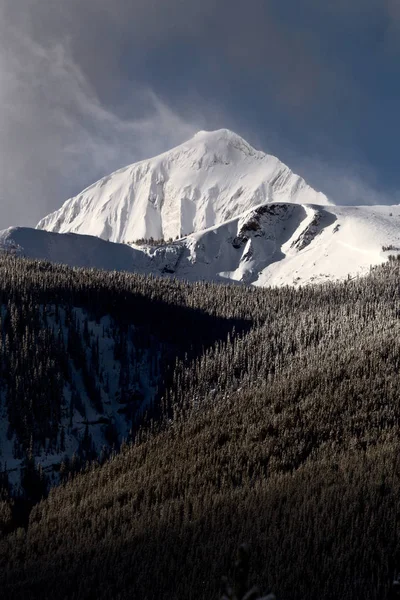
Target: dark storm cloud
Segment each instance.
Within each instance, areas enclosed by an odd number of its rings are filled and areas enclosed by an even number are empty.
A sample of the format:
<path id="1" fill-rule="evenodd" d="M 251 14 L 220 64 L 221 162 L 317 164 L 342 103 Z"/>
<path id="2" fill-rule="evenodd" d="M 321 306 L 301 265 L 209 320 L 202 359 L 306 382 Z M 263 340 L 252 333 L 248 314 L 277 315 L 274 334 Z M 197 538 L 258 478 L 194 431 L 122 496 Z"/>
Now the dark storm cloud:
<path id="1" fill-rule="evenodd" d="M 95 86 L 103 88 L 105 81 L 117 79 L 123 63 L 128 59 L 131 65 L 140 65 L 149 51 L 179 42 L 193 48 L 210 61 L 210 68 L 220 66 L 221 72 L 227 62 L 237 69 L 245 68 L 251 72 L 271 75 L 282 99 L 290 103 L 297 102 L 297 97 L 305 99 L 305 93 L 312 94 L 323 70 L 316 56 L 312 33 L 285 26 L 274 14 L 273 2 L 266 0 L 218 0 L 167 0 L 113 0 L 70 0 L 55 7 L 52 0 L 30 0 L 31 12 L 31 30 L 37 39 L 55 41 L 61 39 L 69 41 L 73 56 Z M 13 13 L 18 12 L 15 3 Z"/>
<path id="2" fill-rule="evenodd" d="M 292 163 L 317 185 L 323 172 L 326 182 L 343 172 L 344 189 L 352 190 L 351 182 L 360 182 L 360 174 L 349 168 L 335 167 L 329 177 L 329 156 L 314 157 L 309 147 L 336 149 L 336 129 L 352 145 L 340 116 L 348 110 L 349 123 L 362 105 L 365 90 L 358 74 L 350 73 L 342 45 L 343 31 L 348 33 L 347 45 L 354 38 L 369 44 L 370 27 L 378 23 L 377 43 L 388 52 L 396 52 L 400 19 L 399 0 L 338 0 L 334 2 L 317 0 L 218 0 L 62 0 L 0 0 L 0 227 L 15 224 L 34 224 L 39 218 L 98 177 L 118 167 L 166 149 L 191 136 L 198 128 L 232 127 L 265 149 L 290 158 L 288 128 L 299 129 Z M 348 193 L 351 201 L 361 193 L 372 202 L 377 195 L 359 184 L 355 194 Z"/>

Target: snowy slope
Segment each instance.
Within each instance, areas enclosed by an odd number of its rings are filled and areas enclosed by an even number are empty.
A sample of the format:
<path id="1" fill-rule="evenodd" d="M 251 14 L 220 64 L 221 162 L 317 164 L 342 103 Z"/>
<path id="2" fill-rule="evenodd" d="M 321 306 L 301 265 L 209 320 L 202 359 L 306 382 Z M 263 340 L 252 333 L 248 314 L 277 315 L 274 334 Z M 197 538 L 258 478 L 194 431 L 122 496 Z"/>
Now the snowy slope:
<path id="1" fill-rule="evenodd" d="M 178 275 L 192 280 L 194 271 L 197 278 L 209 278 L 206 273 L 213 272 L 213 279 L 241 281 L 259 286 L 280 285 L 295 285 L 345 279 L 349 276 L 367 274 L 371 265 L 381 264 L 392 254 L 400 253 L 400 207 L 323 207 L 315 205 L 264 205 L 225 225 L 188 238 L 187 243 L 191 258 L 181 263 Z"/>
<path id="2" fill-rule="evenodd" d="M 328 205 L 329 201 L 325 195 L 310 188 L 302 178 L 292 173 L 288 167 L 274 157 L 255 150 L 238 135 L 225 129 L 212 132 L 200 132 L 187 142 L 176 148 L 157 157 L 126 167 L 92 185 L 79 195 L 67 201 L 60 209 L 41 220 L 37 228 L 60 233 L 76 233 L 93 235 L 110 241 L 127 243 L 143 238 L 166 239 L 179 237 L 220 224 L 259 204 L 267 202 L 286 202 Z"/>
<path id="3" fill-rule="evenodd" d="M 16 227 L 0 231 L 0 248 L 7 251 L 34 259 L 48 260 L 74 267 L 96 268 L 106 270 L 145 272 L 150 268 L 150 260 L 142 251 L 133 249 L 130 246 L 108 242 L 93 236 L 70 234 L 60 234 L 28 228 Z"/>
<path id="4" fill-rule="evenodd" d="M 289 284 L 293 285 L 343 279 L 368 272 L 370 266 L 384 262 L 390 254 L 400 253 L 400 206 L 358 207 L 346 207 L 288 204 L 261 204 L 222 224 L 188 236 L 169 245 L 140 247 L 109 243 L 94 237 L 69 234 L 63 235 L 25 228 L 10 229 L 0 233 L 0 245 L 7 249 L 15 248 L 19 254 L 34 258 L 41 258 L 76 266 L 95 267 L 178 277 L 194 281 L 198 280 L 241 282 L 261 286 Z"/>

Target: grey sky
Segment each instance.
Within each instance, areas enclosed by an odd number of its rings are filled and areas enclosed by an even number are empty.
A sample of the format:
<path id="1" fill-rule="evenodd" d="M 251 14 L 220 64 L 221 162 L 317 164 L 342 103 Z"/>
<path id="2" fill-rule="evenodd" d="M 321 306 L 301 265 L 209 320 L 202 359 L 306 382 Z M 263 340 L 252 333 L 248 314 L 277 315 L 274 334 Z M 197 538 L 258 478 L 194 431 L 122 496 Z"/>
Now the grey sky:
<path id="1" fill-rule="evenodd" d="M 398 76 L 400 5 L 399 0 L 325 0 L 218 0 L 130 0 L 12 0 L 0 0 L 0 226 L 30 225 L 101 176 L 121 166 L 163 151 L 190 137 L 197 129 L 232 128 L 258 147 L 275 154 L 338 202 L 399 202 L 400 176 L 396 173 L 399 126 L 397 108 L 400 97 L 400 80 Z"/>

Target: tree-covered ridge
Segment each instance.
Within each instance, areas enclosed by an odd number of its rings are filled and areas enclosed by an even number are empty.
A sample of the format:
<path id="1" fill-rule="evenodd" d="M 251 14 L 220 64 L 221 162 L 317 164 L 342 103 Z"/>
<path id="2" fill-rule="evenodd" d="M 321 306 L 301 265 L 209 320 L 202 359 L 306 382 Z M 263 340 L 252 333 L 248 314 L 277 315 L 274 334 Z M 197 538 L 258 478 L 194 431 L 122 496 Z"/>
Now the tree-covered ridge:
<path id="1" fill-rule="evenodd" d="M 163 403 L 165 421 L 138 431 L 134 445 L 126 445 L 101 467 L 94 464 L 51 493 L 32 509 L 28 528 L 7 533 L 13 525 L 7 502 L 2 503 L 3 537 L 0 543 L 0 584 L 10 598 L 88 598 L 217 598 L 220 575 L 229 573 L 229 560 L 242 540 L 251 542 L 254 567 L 250 577 L 285 600 L 353 598 L 370 600 L 387 597 L 389 584 L 400 559 L 399 526 L 400 463 L 399 459 L 400 263 L 392 260 L 363 279 L 314 287 L 263 290 L 177 282 L 117 274 L 109 278 L 142 289 L 144 312 L 149 301 L 171 298 L 171 304 L 195 311 L 192 321 L 199 319 L 199 336 L 209 336 L 209 346 L 178 361 L 167 383 Z M 54 266 L 54 272 L 101 283 L 104 273 L 74 272 Z M 40 270 L 37 263 L 13 263 L 24 272 Z M 205 315 L 221 330 L 212 342 Z M 85 289 L 88 298 L 97 293 L 95 286 Z"/>
<path id="2" fill-rule="evenodd" d="M 236 326 L 239 330 L 246 324 L 246 320 L 224 318 L 210 314 L 198 308 L 204 301 L 200 290 L 184 284 L 162 284 L 155 279 L 122 274 L 68 269 L 42 262 L 29 262 L 10 256 L 0 258 L 0 294 L 0 459 L 4 476 L 8 476 L 15 492 L 19 485 L 21 465 L 23 474 L 35 465 L 41 470 L 37 491 L 21 489 L 27 495 L 41 496 L 47 485 L 58 481 L 58 468 L 65 476 L 73 463 L 74 470 L 86 461 L 108 453 L 131 435 L 145 412 L 159 414 L 159 401 L 172 377 L 176 360 L 185 356 L 193 356 L 220 336 L 224 338 Z"/>

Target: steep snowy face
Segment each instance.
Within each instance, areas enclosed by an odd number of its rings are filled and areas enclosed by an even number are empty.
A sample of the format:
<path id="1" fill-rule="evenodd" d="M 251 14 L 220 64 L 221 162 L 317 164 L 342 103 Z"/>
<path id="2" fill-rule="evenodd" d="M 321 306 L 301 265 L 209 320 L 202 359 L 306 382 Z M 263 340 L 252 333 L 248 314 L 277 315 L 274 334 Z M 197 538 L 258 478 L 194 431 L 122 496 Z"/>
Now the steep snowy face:
<path id="1" fill-rule="evenodd" d="M 115 242 L 132 242 L 142 238 L 166 239 L 180 237 L 220 224 L 262 203 L 285 202 L 300 204 L 308 203 L 326 205 L 331 204 L 325 195 L 314 190 L 275 157 L 256 150 L 239 136 L 230 131 L 224 129 L 213 132 L 200 132 L 187 142 L 176 148 L 157 157 L 134 164 L 118 171 L 94 184 L 77 196 L 67 201 L 60 209 L 41 220 L 36 228 L 59 233 L 76 233 L 92 235 Z"/>
<path id="2" fill-rule="evenodd" d="M 92 236 L 56 233 L 25 228 L 13 228 L 0 232 L 0 251 L 36 259 L 43 259 L 73 266 L 125 271 L 175 277 L 191 281 L 235 282 L 259 286 L 282 285 L 298 285 L 344 279 L 368 273 L 371 265 L 381 264 L 391 255 L 400 255 L 400 206 L 348 207 L 305 205 L 290 203 L 265 203 L 221 224 L 193 234 L 172 243 L 157 245 L 132 246 L 108 242 Z"/>

